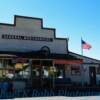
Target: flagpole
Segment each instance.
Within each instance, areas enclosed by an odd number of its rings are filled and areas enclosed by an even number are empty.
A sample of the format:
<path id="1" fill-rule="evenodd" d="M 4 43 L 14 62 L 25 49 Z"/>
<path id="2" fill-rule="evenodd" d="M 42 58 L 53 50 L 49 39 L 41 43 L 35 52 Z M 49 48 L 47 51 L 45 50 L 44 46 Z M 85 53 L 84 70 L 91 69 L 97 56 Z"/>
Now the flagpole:
<path id="1" fill-rule="evenodd" d="M 82 41 L 82 36 L 81 38 L 81 54 L 83 57 L 83 52 Z"/>
<path id="2" fill-rule="evenodd" d="M 81 69 L 82 67 L 81 72 L 81 77 L 82 87 L 84 85 L 84 81 L 82 80 L 84 80 L 83 76 L 83 72 L 84 68 L 83 69 L 83 64 L 81 64 Z M 81 38 L 81 54 L 83 57 L 83 51 L 82 40 L 82 36 Z"/>

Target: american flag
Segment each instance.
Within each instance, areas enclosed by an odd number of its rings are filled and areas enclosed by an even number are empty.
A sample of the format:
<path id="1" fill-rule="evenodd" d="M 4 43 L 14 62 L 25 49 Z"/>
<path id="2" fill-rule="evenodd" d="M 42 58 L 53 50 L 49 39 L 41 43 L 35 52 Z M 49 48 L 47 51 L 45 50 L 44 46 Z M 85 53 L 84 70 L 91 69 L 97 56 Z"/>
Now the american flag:
<path id="1" fill-rule="evenodd" d="M 83 40 L 81 40 L 83 50 L 84 49 L 90 49 L 91 47 L 92 46 Z"/>

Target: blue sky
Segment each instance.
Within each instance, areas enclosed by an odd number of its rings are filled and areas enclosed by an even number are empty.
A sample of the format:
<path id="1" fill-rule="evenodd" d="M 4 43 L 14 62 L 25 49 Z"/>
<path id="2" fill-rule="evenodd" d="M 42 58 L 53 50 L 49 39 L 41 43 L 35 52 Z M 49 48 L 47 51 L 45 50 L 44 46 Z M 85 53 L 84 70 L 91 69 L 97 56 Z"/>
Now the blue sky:
<path id="1" fill-rule="evenodd" d="M 7 23 L 13 23 L 13 19 L 14 15 L 21 15 L 25 16 L 38 17 L 43 18 L 44 23 L 44 27 L 49 27 L 56 28 L 56 36 L 59 37 L 69 38 L 69 50 L 74 52 L 77 53 L 81 54 L 81 37 L 87 42 L 92 45 L 92 48 L 89 50 L 84 50 L 84 55 L 98 59 L 100 59 L 100 52 L 99 54 L 100 48 L 100 44 L 99 46 L 100 40 L 100 0 L 0 0 L 0 22 Z"/>

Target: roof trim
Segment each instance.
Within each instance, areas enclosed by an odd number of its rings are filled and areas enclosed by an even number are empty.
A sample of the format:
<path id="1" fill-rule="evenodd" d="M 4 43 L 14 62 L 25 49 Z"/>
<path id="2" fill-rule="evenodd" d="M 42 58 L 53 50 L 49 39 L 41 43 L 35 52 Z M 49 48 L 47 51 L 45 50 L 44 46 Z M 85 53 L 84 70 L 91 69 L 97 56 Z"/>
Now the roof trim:
<path id="1" fill-rule="evenodd" d="M 40 51 L 36 51 L 24 52 L 10 51 L 0 51 L 0 55 L 4 56 L 2 55 L 5 55 L 6 58 L 6 55 L 13 55 L 17 57 L 21 57 L 25 58 L 23 57 L 27 58 L 25 57 L 30 58 L 34 57 L 37 58 L 35 57 L 39 58 L 45 58 L 52 59 L 50 58 L 55 59 L 59 59 L 72 60 L 83 60 L 78 58 L 77 58 L 74 56 L 66 54 L 59 54 L 53 53 L 46 55 L 45 56 L 45 52 Z M 0 57 L 1 57 L 2 56 L 0 56 Z M 45 57 L 43 57 L 43 56 L 44 56 Z"/>
<path id="2" fill-rule="evenodd" d="M 84 57 L 92 60 L 99 61 L 100 63 L 100 60 L 89 57 L 81 55 L 82 54 L 73 53 L 75 52 L 68 51 L 68 53 L 76 54 L 76 55 Z"/>

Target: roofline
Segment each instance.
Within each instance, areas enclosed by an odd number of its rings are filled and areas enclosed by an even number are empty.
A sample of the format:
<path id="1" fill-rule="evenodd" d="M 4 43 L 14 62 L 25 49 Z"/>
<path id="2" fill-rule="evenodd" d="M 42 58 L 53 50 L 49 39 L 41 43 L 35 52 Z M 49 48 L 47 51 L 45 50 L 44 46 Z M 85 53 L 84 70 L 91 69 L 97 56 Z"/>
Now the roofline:
<path id="1" fill-rule="evenodd" d="M 41 28 L 51 30 L 55 30 L 53 31 L 57 30 L 55 28 L 51 28 L 43 27 L 43 23 L 42 25 L 43 21 L 43 19 L 41 18 L 36 17 L 24 16 L 18 15 L 14 15 L 14 23 L 13 24 L 7 23 L 0 23 L 0 25 L 11 26 L 16 26 L 16 18 L 20 18 L 31 19 L 40 20 L 41 22 L 41 26 L 42 24 Z"/>
<path id="2" fill-rule="evenodd" d="M 100 63 L 100 60 L 93 58 L 81 55 L 82 54 L 73 53 L 75 52 L 68 51 L 68 53 L 76 54 L 76 55 L 84 57 L 92 60 L 99 61 Z"/>

